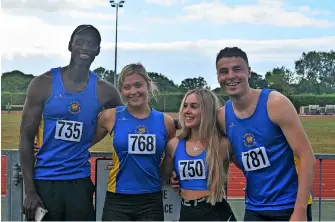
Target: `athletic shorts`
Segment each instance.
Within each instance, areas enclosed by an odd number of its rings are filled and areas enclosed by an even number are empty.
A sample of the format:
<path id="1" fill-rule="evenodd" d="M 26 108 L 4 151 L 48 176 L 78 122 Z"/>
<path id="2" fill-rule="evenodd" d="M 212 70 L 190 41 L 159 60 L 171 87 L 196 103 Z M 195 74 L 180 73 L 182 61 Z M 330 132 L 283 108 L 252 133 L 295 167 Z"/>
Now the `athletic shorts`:
<path id="1" fill-rule="evenodd" d="M 195 200 L 186 200 L 182 199 L 180 212 L 180 216 L 179 221 L 236 221 L 235 215 L 234 214 L 230 206 L 226 200 L 224 198 L 222 202 L 215 203 L 217 204 L 213 206 L 209 203 L 206 202 L 206 197 Z"/>
<path id="2" fill-rule="evenodd" d="M 43 180 L 35 180 L 35 184 L 37 192 L 48 212 L 43 219 L 45 221 L 91 221 L 95 220 L 95 212 L 93 202 L 93 194 L 95 190 L 95 186 L 92 182 L 90 176 L 82 179 L 66 180 L 57 181 Z"/>
<path id="3" fill-rule="evenodd" d="M 244 221 L 289 221 L 292 214 L 294 210 L 293 208 L 289 208 L 291 209 L 279 210 L 273 210 L 261 211 L 245 210 Z M 307 219 L 308 221 L 312 221 L 312 210 L 311 205 L 310 203 L 307 207 Z"/>
<path id="4" fill-rule="evenodd" d="M 136 220 L 147 221 L 164 221 L 163 200 L 161 191 L 153 193 L 143 194 L 125 194 L 115 193 L 107 191 L 103 210 L 102 221 L 132 221 Z"/>

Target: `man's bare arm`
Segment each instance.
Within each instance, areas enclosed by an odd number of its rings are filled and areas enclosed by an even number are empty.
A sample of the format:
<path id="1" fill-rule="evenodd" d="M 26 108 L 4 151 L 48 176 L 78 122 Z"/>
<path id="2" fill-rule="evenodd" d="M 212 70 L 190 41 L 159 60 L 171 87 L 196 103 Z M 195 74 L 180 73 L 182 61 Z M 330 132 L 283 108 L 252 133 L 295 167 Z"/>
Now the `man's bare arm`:
<path id="1" fill-rule="evenodd" d="M 49 89 L 51 85 L 51 77 L 45 74 L 32 80 L 28 87 L 26 99 L 24 106 L 23 111 L 20 129 L 20 140 L 19 145 L 20 159 L 26 194 L 35 194 L 36 192 L 33 180 L 34 150 L 34 141 L 37 134 L 42 115 L 43 107 L 44 102 L 49 93 Z"/>
<path id="2" fill-rule="evenodd" d="M 103 80 L 98 80 L 98 97 L 100 102 L 104 109 L 117 108 L 115 107 L 124 105 L 124 103 L 123 103 L 119 92 L 115 86 L 108 82 Z"/>

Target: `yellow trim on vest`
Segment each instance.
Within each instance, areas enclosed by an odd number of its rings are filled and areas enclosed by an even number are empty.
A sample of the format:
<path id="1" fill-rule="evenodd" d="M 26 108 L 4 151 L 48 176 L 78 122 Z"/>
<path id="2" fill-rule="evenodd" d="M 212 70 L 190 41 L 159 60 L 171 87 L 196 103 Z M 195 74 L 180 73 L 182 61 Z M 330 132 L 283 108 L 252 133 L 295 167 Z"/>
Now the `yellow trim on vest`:
<path id="1" fill-rule="evenodd" d="M 117 184 L 116 177 L 119 170 L 120 164 L 119 159 L 116 153 L 115 149 L 113 145 L 114 132 L 114 130 L 110 136 L 110 138 L 112 146 L 112 159 L 114 163 L 114 166 L 112 170 L 110 170 L 109 174 L 107 190 L 110 192 L 116 192 L 116 182 Z"/>
<path id="2" fill-rule="evenodd" d="M 298 157 L 295 155 L 294 154 L 294 158 L 295 166 L 297 174 L 298 174 L 299 169 L 300 165 L 300 161 Z M 308 202 L 308 204 L 312 204 L 313 200 L 312 195 L 310 195 Z"/>
<path id="3" fill-rule="evenodd" d="M 42 116 L 39 126 L 38 131 L 38 132 L 35 138 L 36 145 L 39 149 L 42 146 L 43 142 L 44 125 L 44 120 Z"/>

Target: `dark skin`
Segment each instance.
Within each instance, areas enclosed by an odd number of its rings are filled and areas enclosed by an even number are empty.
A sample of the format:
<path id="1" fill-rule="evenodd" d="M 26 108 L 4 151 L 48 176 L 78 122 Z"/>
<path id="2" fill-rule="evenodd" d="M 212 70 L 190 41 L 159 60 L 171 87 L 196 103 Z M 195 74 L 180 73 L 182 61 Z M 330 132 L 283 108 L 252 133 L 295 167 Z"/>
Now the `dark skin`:
<path id="1" fill-rule="evenodd" d="M 44 104 L 51 94 L 52 84 L 52 76 L 50 70 L 32 80 L 27 89 L 27 95 L 23 111 L 20 129 L 20 138 L 19 147 L 21 167 L 25 188 L 24 210 L 27 220 L 34 220 L 35 212 L 39 206 L 45 208 L 42 201 L 38 195 L 35 187 L 33 178 L 34 164 L 34 142 L 43 113 Z M 73 93 L 77 93 L 84 90 L 88 82 L 90 67 L 95 58 L 100 52 L 100 42 L 95 31 L 89 28 L 75 35 L 72 41 L 70 41 L 68 48 L 71 53 L 71 60 L 68 66 L 61 68 L 61 75 L 64 86 L 67 91 Z M 102 80 L 98 80 L 97 85 L 97 94 L 100 104 L 105 108 L 115 108 L 116 106 L 123 105 L 119 92 L 112 84 Z"/>

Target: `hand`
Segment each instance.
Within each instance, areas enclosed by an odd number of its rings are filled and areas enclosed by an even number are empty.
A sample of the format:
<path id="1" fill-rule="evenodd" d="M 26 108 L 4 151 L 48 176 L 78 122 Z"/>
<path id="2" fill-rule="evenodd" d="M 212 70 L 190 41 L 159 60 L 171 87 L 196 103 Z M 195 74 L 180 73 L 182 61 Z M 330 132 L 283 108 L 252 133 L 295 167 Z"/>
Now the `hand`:
<path id="1" fill-rule="evenodd" d="M 26 194 L 23 205 L 23 212 L 25 215 L 27 220 L 30 221 L 35 221 L 35 213 L 38 207 L 42 207 L 42 208 L 46 209 L 42 201 L 38 195 L 37 193 L 33 193 L 29 194 Z"/>
<path id="2" fill-rule="evenodd" d="M 304 210 L 294 210 L 294 211 L 291 216 L 290 219 L 290 221 L 307 221 L 307 211 L 306 209 Z"/>
<path id="3" fill-rule="evenodd" d="M 175 191 L 179 191 L 179 181 L 178 179 L 175 170 L 174 172 L 173 170 L 172 175 L 170 179 L 171 185 L 174 190 Z"/>
<path id="4" fill-rule="evenodd" d="M 112 170 L 114 167 L 114 163 L 112 159 L 108 164 L 106 168 L 110 170 Z"/>

